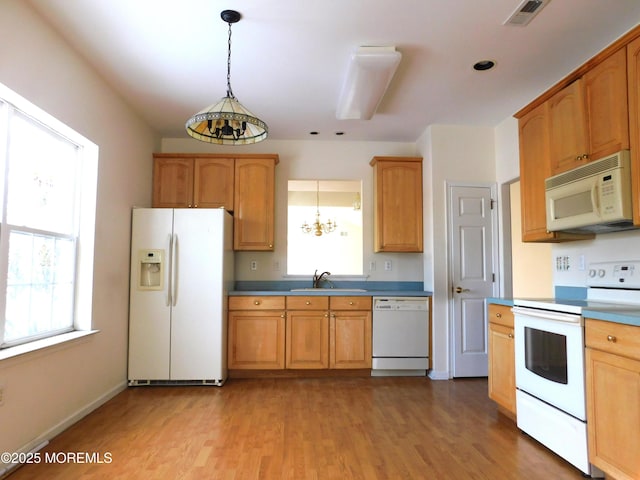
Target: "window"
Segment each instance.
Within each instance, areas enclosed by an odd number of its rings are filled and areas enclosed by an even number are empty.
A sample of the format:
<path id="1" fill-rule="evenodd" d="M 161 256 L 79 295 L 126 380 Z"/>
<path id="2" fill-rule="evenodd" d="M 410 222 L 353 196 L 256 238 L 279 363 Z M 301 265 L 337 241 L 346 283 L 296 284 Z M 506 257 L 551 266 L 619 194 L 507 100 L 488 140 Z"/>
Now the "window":
<path id="1" fill-rule="evenodd" d="M 4 87 L 0 86 L 0 264 L 0 347 L 5 348 L 64 333 L 90 328 L 92 284 L 93 239 L 95 222 L 95 201 L 97 173 L 97 147 L 81 136 Z"/>
<path id="2" fill-rule="evenodd" d="M 315 271 L 329 271 L 334 275 L 363 275 L 363 223 L 361 205 L 361 180 L 289 180 L 288 187 L 287 274 L 311 276 Z M 302 224 L 314 224 L 316 212 L 320 212 L 319 221 L 324 223 L 330 221 L 337 223 L 337 229 L 329 234 L 315 235 L 313 231 L 306 233 L 301 229 Z"/>

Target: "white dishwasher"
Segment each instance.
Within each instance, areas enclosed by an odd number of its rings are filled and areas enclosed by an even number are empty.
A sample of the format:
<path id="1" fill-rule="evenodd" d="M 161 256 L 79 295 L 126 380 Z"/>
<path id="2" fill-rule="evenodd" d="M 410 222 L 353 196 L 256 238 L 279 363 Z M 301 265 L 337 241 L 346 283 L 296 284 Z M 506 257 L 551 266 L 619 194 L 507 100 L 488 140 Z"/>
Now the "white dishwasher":
<path id="1" fill-rule="evenodd" d="M 425 376 L 429 367 L 429 299 L 425 297 L 373 297 L 372 360 L 371 376 Z"/>

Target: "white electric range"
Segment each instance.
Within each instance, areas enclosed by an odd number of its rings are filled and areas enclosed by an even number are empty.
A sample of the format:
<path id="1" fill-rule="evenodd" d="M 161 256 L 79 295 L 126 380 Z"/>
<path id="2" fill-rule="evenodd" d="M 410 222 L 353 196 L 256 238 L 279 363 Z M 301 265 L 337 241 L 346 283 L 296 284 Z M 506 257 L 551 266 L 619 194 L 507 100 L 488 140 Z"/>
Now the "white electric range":
<path id="1" fill-rule="evenodd" d="M 600 477 L 604 474 L 588 462 L 585 379 L 584 332 L 584 312 L 596 312 L 640 314 L 640 261 L 621 261 L 596 263 L 589 265 L 586 282 L 588 287 L 585 299 L 514 299 L 514 328 L 516 363 L 516 381 L 517 423 L 519 428 L 592 477 Z"/>

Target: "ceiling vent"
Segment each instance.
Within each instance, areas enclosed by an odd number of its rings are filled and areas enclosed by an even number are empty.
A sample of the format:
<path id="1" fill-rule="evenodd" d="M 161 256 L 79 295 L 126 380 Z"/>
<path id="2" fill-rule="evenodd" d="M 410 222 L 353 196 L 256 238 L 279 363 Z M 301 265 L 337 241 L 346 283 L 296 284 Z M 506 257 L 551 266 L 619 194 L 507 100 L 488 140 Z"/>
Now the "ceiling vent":
<path id="1" fill-rule="evenodd" d="M 523 0 L 518 6 L 508 19 L 502 25 L 517 26 L 525 26 L 552 0 Z"/>

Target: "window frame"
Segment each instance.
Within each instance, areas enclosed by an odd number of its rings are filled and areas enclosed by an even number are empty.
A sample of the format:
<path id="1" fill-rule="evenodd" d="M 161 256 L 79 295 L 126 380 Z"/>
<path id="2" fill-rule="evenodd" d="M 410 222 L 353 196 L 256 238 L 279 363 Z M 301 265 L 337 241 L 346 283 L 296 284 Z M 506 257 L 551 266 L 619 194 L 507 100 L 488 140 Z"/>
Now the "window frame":
<path id="1" fill-rule="evenodd" d="M 0 360 L 97 332 L 92 327 L 92 309 L 95 230 L 99 148 L 96 144 L 0 83 L 0 164 L 5 166 L 0 173 L 0 193 L 3 199 L 1 208 L 6 209 L 6 193 L 5 184 L 8 148 L 8 127 L 12 112 L 16 111 L 66 139 L 77 146 L 78 166 L 76 205 L 78 209 L 78 225 L 73 236 L 76 242 L 75 261 L 76 261 L 73 302 L 73 326 L 50 334 L 25 338 L 4 344 L 4 338 L 8 253 L 8 239 L 11 231 L 32 233 L 57 234 L 52 232 L 4 224 L 0 224 L 2 244 L 0 250 L 3 256 L 0 275 L 4 275 L 0 290 Z M 6 217 L 4 211 L 0 221 Z"/>

